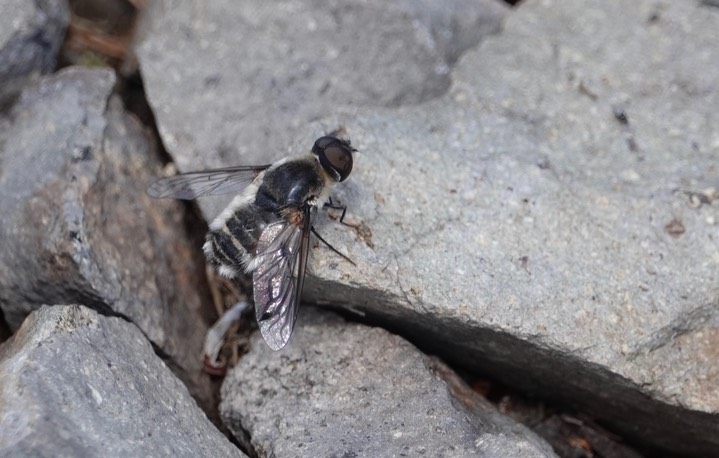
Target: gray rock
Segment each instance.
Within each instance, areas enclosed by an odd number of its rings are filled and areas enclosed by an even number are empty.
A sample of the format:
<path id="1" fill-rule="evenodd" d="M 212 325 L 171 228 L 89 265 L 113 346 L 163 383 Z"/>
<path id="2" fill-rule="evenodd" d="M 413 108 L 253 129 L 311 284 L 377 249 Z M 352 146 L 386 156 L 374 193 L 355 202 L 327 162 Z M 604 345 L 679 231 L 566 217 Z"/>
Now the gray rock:
<path id="1" fill-rule="evenodd" d="M 339 104 L 335 116 L 326 116 L 306 128 L 316 135 L 346 124 L 357 153 L 354 175 L 338 188 L 336 198 L 350 207 L 349 221 L 361 223 L 356 229 L 333 224 L 322 213 L 316 225 L 327 240 L 359 264 L 355 268 L 320 246 L 315 245 L 305 286 L 305 299 L 334 306 L 345 305 L 410 336 L 466 368 L 481 369 L 516 387 L 556 400 L 568 401 L 642 444 L 681 454 L 709 455 L 719 448 L 719 360 L 714 355 L 719 334 L 719 243 L 716 189 L 719 188 L 719 15 L 700 2 L 526 1 L 508 18 L 503 33 L 466 52 L 451 75 L 453 82 L 448 95 L 414 106 L 370 110 L 367 105 L 350 121 Z M 253 34 L 278 34 L 276 23 L 265 14 L 243 13 L 243 27 L 229 13 L 226 20 L 199 6 L 173 23 L 213 58 L 213 64 L 189 65 L 200 61 L 200 50 L 180 56 L 161 50 L 171 48 L 168 38 L 145 42 L 139 53 L 143 66 L 165 54 L 161 70 L 147 73 L 149 97 L 158 113 L 158 126 L 182 170 L 246 162 L 215 151 L 237 151 L 243 159 L 256 151 L 267 156 L 259 162 L 274 160 L 279 148 L 249 147 L 259 141 L 286 141 L 295 150 L 314 141 L 297 129 L 307 118 L 273 118 L 277 122 L 256 124 L 237 112 L 255 115 L 262 107 L 284 114 L 287 105 L 308 103 L 317 92 L 304 88 L 316 68 L 224 38 L 225 31 L 244 27 L 252 18 L 258 18 Z M 273 68 L 274 88 L 238 69 Z M 227 73 L 248 85 L 234 91 L 212 86 L 228 83 L 212 76 Z M 291 46 L 277 42 L 277 49 L 304 49 L 308 41 L 298 35 Z M 307 97 L 289 97 L 296 84 Z M 232 125 L 234 137 L 224 136 L 222 127 Z M 363 52 L 360 58 L 372 62 L 375 57 Z M 192 154 L 212 154 L 217 161 Z"/>
<path id="2" fill-rule="evenodd" d="M 46 456 L 61 457 L 118 456 L 179 456 L 186 457 L 207 456 L 238 457 L 245 456 L 216 429 L 194 402 L 185 387 L 154 353 L 150 344 L 136 326 L 117 317 L 104 317 L 83 305 L 44 307 L 33 313 L 13 337 L 0 348 L 0 454 L 5 457 Z"/>
<path id="3" fill-rule="evenodd" d="M 363 106 L 393 106 L 431 99 L 446 91 L 450 84 L 449 69 L 462 51 L 499 28 L 506 6 L 495 0 L 459 0 L 438 4 L 432 1 L 415 2 L 289 0 L 281 3 L 217 1 L 210 3 L 158 1 L 148 10 L 144 38 L 137 49 L 143 80 L 164 144 L 182 171 L 211 168 L 229 164 L 264 164 L 285 156 L 289 145 L 298 140 L 297 148 L 308 149 L 315 139 L 308 127 L 308 122 L 342 109 L 354 115 Z M 217 199 L 200 202 L 207 219 L 214 217 L 228 201 Z"/>
<path id="4" fill-rule="evenodd" d="M 719 49 L 714 45 L 719 18 L 696 3 L 680 2 L 658 10 L 653 2 L 527 2 L 506 22 L 504 33 L 465 55 L 458 66 L 452 91 L 446 98 L 422 106 L 359 118 L 350 133 L 361 151 L 352 180 L 337 195 L 371 231 L 371 248 L 367 236 L 336 225 L 324 226 L 325 238 L 359 264 L 357 269 L 323 253 L 304 289 L 309 301 L 347 304 L 395 326 L 459 364 L 488 372 L 514 386 L 581 407 L 635 440 L 676 453 L 706 455 L 719 449 L 719 360 L 714 357 L 719 327 L 719 244 L 716 227 L 719 216 L 715 194 L 719 184 L 718 90 Z M 623 106 L 624 116 L 616 117 L 617 105 Z"/>
<path id="5" fill-rule="evenodd" d="M 38 75 L 48 73 L 55 68 L 58 51 L 61 46 L 70 15 L 66 0 L 47 0 L 37 1 L 15 0 L 0 1 L 0 107 L 18 94 L 22 87 Z"/>
<path id="6" fill-rule="evenodd" d="M 477 456 L 496 457 L 503 456 L 544 457 L 555 456 L 550 447 L 528 429 L 499 414 L 493 407 L 470 389 L 446 366 L 423 355 L 405 340 L 382 329 L 347 323 L 336 316 L 304 308 L 292 344 L 279 353 L 271 351 L 258 335 L 251 341 L 250 350 L 227 376 L 222 389 L 221 417 L 237 437 L 249 432 L 253 447 L 259 457 L 332 456 L 437 456 L 454 457 Z"/>
<path id="7" fill-rule="evenodd" d="M 0 306 L 10 327 L 16 329 L 28 313 L 46 303 L 84 303 L 104 313 L 123 316 L 137 324 L 206 408 L 214 403 L 208 377 L 202 370 L 200 356 L 208 320 L 203 313 L 204 265 L 195 242 L 189 239 L 183 225 L 183 207 L 177 203 L 152 200 L 144 192 L 148 183 L 162 168 L 149 136 L 134 118 L 124 113 L 118 100 L 110 98 L 115 79 L 112 71 L 71 68 L 44 79 L 37 86 L 26 89 L 7 117 L 0 121 L 0 187 L 3 197 L 0 201 Z"/>

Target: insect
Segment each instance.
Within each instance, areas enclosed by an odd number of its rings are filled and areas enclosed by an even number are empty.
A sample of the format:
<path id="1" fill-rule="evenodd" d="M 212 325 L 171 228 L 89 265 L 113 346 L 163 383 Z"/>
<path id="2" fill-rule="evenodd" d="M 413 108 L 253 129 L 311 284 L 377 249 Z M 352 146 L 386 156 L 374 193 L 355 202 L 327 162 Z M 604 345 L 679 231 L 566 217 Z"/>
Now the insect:
<path id="1" fill-rule="evenodd" d="M 262 335 L 269 347 L 276 351 L 284 347 L 290 339 L 296 320 L 298 303 L 302 292 L 309 248 L 310 231 L 337 253 L 348 259 L 324 241 L 314 229 L 312 219 L 318 207 L 326 206 L 343 210 L 341 222 L 347 207 L 334 206 L 329 198 L 329 193 L 336 183 L 345 181 L 352 171 L 354 150 L 349 141 L 330 134 L 317 139 L 309 152 L 302 155 L 282 159 L 272 164 L 257 166 L 241 166 L 187 173 L 159 179 L 151 184 L 147 191 L 151 197 L 162 198 L 193 199 L 206 196 L 239 193 L 210 225 L 203 250 L 210 264 L 224 277 L 235 278 L 243 272 L 252 274 L 256 318 Z"/>

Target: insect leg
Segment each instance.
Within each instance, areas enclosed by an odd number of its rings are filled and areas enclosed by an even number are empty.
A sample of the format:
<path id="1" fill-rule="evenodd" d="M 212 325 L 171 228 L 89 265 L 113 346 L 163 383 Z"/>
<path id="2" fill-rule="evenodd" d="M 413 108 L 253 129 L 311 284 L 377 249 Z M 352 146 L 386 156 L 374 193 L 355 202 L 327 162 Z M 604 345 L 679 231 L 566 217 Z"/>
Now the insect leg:
<path id="1" fill-rule="evenodd" d="M 214 305 L 217 312 L 218 316 L 222 316 L 224 312 L 224 301 L 217 282 L 218 280 L 215 273 L 214 269 L 208 265 L 206 265 L 206 274 L 208 281 L 209 287 Z"/>
<path id="2" fill-rule="evenodd" d="M 337 210 L 342 210 L 342 213 L 339 222 L 347 226 L 353 227 L 353 226 L 349 224 L 344 222 L 344 220 L 347 210 L 347 206 L 337 205 L 335 205 L 332 201 L 331 196 L 325 204 L 324 203 L 324 208 L 329 208 Z"/>
<path id="3" fill-rule="evenodd" d="M 230 309 L 223 314 L 220 318 L 208 331 L 205 338 L 204 347 L 204 362 L 205 370 L 213 374 L 220 374 L 224 372 L 225 366 L 225 362 L 220 359 L 220 352 L 225 342 L 226 336 L 229 329 L 235 322 L 239 321 L 242 313 L 248 306 L 247 300 L 241 300 Z"/>
<path id="4" fill-rule="evenodd" d="M 334 252 L 346 260 L 353 265 L 356 266 L 356 262 L 355 264 L 350 258 L 339 251 L 330 244 L 322 237 L 320 235 L 313 226 L 311 226 L 311 230 L 314 235 L 318 237 L 318 239 L 326 245 Z"/>

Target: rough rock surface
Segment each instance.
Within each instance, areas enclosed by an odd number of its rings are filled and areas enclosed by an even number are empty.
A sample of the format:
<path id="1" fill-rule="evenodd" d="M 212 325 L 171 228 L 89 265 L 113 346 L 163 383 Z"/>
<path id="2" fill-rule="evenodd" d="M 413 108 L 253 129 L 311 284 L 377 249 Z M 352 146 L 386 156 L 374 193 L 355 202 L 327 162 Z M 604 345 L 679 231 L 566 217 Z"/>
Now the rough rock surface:
<path id="1" fill-rule="evenodd" d="M 0 348 L 0 455 L 7 457 L 36 456 L 76 457 L 83 456 L 205 456 L 239 457 L 245 456 L 216 429 L 190 396 L 186 388 L 156 356 L 150 344 L 136 326 L 116 317 L 105 317 L 86 307 L 74 305 L 43 307 L 32 314 L 14 336 Z"/>
<path id="2" fill-rule="evenodd" d="M 183 207 L 177 203 L 152 200 L 144 192 L 148 183 L 161 170 L 160 161 L 147 134 L 134 118 L 124 113 L 118 100 L 109 100 L 115 80 L 111 71 L 71 68 L 43 79 L 35 86 L 26 88 L 6 117 L 0 120 L 0 215 L 0 306 L 9 325 L 15 330 L 28 313 L 46 303 L 83 303 L 104 313 L 123 316 L 137 324 L 206 407 L 213 403 L 208 376 L 202 372 L 200 354 L 208 320 L 203 316 L 204 262 L 198 255 L 197 243 L 189 240 L 183 224 Z"/>
<path id="3" fill-rule="evenodd" d="M 457 0 L 439 3 L 431 1 L 349 1 L 287 0 L 269 3 L 259 0 L 239 3 L 232 1 L 197 2 L 155 1 L 146 15 L 147 23 L 137 52 L 149 102 L 153 108 L 163 142 L 182 171 L 240 164 L 263 164 L 285 156 L 289 145 L 301 139 L 296 148 L 303 150 L 310 148 L 315 138 L 307 136 L 307 123 L 346 107 L 354 115 L 364 106 L 391 106 L 418 102 L 438 96 L 450 86 L 450 67 L 462 52 L 498 29 L 506 7 L 494 0 Z M 212 219 L 227 202 L 216 198 L 199 203 L 206 216 Z"/>
<path id="4" fill-rule="evenodd" d="M 371 152 L 361 156 L 352 179 L 338 196 L 371 231 L 373 245 L 327 236 L 332 245 L 351 254 L 359 269 L 325 257 L 306 288 L 310 300 L 348 304 L 394 321 L 399 329 L 429 342 L 457 363 L 490 373 L 513 385 L 577 404 L 635 439 L 679 453 L 704 454 L 719 448 L 719 357 L 719 257 L 717 189 L 719 185 L 718 86 L 719 47 L 714 46 L 719 15 L 696 3 L 684 2 L 658 9 L 654 2 L 527 2 L 506 22 L 504 33 L 465 55 L 455 71 L 455 84 L 447 97 L 422 106 L 360 119 L 350 133 L 360 149 Z M 335 226 L 328 235 L 349 230 Z"/>
<path id="5" fill-rule="evenodd" d="M 555 456 L 550 447 L 527 428 L 498 413 L 495 408 L 474 393 L 446 367 L 423 355 L 405 340 L 382 329 L 347 323 L 336 316 L 308 307 L 303 309 L 292 344 L 281 352 L 272 352 L 258 335 L 252 340 L 249 351 L 225 379 L 222 391 L 221 417 L 238 438 L 248 431 L 254 449 L 260 457 L 331 456 L 399 456 L 492 457 L 503 456 L 548 457 Z"/>
<path id="6" fill-rule="evenodd" d="M 292 33 L 277 45 L 277 53 L 254 52 L 221 35 L 227 29 L 248 40 L 223 9 L 206 6 L 176 8 L 159 21 L 166 28 L 140 48 L 144 76 L 163 139 L 183 170 L 234 164 L 256 152 L 267 162 L 279 156 L 275 141 L 308 147 L 316 134 L 344 124 L 359 150 L 353 175 L 336 194 L 351 209 L 350 221 L 363 223 L 355 230 L 320 220 L 317 225 L 328 240 L 359 264 L 354 269 L 323 247 L 316 249 L 305 291 L 309 301 L 351 306 L 418 339 L 462 365 L 490 373 L 509 384 L 577 405 L 640 442 L 678 453 L 708 454 L 719 448 L 719 346 L 719 243 L 717 236 L 719 172 L 718 49 L 719 12 L 700 2 L 529 0 L 510 15 L 501 34 L 466 52 L 450 75 L 453 83 L 448 94 L 420 105 L 357 112 L 353 120 L 341 114 L 310 124 L 287 106 L 317 105 L 316 115 L 335 111 L 318 101 L 323 85 L 310 78 L 319 67 L 331 85 L 331 70 L 287 58 L 306 48 Z M 288 11 L 298 20 L 302 12 L 281 9 L 262 15 L 248 8 L 243 24 L 253 20 L 274 40 L 281 34 Z M 327 21 L 296 20 L 297 27 L 324 27 Z M 152 67 L 172 42 L 179 51 Z M 256 76 L 264 68 L 271 68 L 274 80 Z M 212 66 L 197 57 L 204 52 L 212 56 Z M 345 14 L 334 14 L 332 24 L 341 25 Z M 392 90 L 377 85 L 380 100 Z M 265 110 L 293 115 L 268 118 Z M 370 50 L 359 57 L 374 63 Z"/>
<path id="7" fill-rule="evenodd" d="M 16 0 L 5 0 L 0 3 L 0 108 L 19 92 L 21 88 L 38 75 L 50 72 L 54 69 L 58 52 L 69 20 L 69 9 L 65 0 L 44 0 L 38 1 Z"/>

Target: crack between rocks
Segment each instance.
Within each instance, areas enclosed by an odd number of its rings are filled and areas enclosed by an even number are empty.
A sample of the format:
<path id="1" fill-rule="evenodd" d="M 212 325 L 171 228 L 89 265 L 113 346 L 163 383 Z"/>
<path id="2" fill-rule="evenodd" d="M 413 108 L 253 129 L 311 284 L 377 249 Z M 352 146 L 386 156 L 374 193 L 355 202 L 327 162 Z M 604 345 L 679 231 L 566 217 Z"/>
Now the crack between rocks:
<path id="1" fill-rule="evenodd" d="M 125 112 L 135 116 L 138 120 L 152 136 L 151 140 L 155 146 L 154 150 L 160 163 L 166 165 L 174 161 L 167 151 L 161 138 L 154 114 L 148 102 L 140 74 L 136 73 L 125 78 L 119 77 L 119 83 L 116 92 L 122 101 L 122 106 Z M 217 383 L 211 382 L 210 387 L 216 399 L 211 411 L 205 410 L 201 404 L 196 404 L 206 415 L 216 429 L 222 434 L 238 449 L 251 458 L 259 458 L 257 451 L 252 447 L 251 436 L 243 426 L 239 428 L 243 433 L 244 437 L 237 437 L 230 431 L 222 420 L 219 409 L 220 395 Z M 195 202 L 182 202 L 182 223 L 185 228 L 186 237 L 195 242 L 203 240 L 207 229 L 205 220 L 201 216 L 199 208 Z M 115 314 L 119 317 L 135 325 L 152 347 L 155 354 L 171 368 L 173 373 L 184 386 L 189 389 L 187 385 L 176 373 L 184 370 L 175 365 L 170 355 L 164 351 L 147 336 L 134 322 L 124 315 Z M 202 243 L 192 243 L 194 254 L 194 258 L 205 262 L 205 257 L 201 250 Z M 202 282 L 205 290 L 201 294 L 211 297 L 209 282 L 206 276 Z M 107 101 L 105 112 L 110 109 L 111 94 Z"/>
<path id="2" fill-rule="evenodd" d="M 403 323 L 402 317 L 375 317 L 372 323 L 401 336 L 416 346 L 426 355 L 438 355 L 456 371 L 484 374 L 511 387 L 523 396 L 534 393 L 551 405 L 560 406 L 570 410 L 580 408 L 595 419 L 610 425 L 612 430 L 619 431 L 622 437 L 630 440 L 627 444 L 647 450 L 659 451 L 664 445 L 655 441 L 658 434 L 664 433 L 669 443 L 688 436 L 681 431 L 692 431 L 692 425 L 712 415 L 689 410 L 660 400 L 647 398 L 646 389 L 648 385 L 633 381 L 600 365 L 584 361 L 575 355 L 561 354 L 555 349 L 530 344 L 507 332 L 487 328 L 479 330 L 466 329 L 466 324 L 449 317 L 435 319 L 435 329 L 431 332 L 427 323 L 413 321 L 409 326 Z M 514 349 L 512 353 L 528 355 L 526 364 L 505 358 L 501 355 L 487 353 L 477 346 L 474 350 L 467 348 L 466 341 L 494 343 L 491 347 Z M 653 423 L 657 416 L 674 419 L 677 435 L 668 434 L 668 422 Z M 558 374 L 567 374 L 566 382 L 559 392 L 551 379 Z M 648 436 L 639 432 L 651 424 L 654 431 Z M 455 330 L 452 340 L 441 330 Z M 593 392 L 592 387 L 601 387 L 602 392 Z M 618 408 L 624 411 L 617 413 Z"/>

